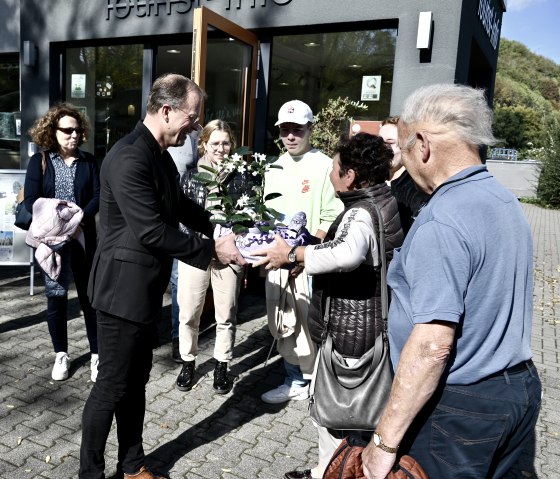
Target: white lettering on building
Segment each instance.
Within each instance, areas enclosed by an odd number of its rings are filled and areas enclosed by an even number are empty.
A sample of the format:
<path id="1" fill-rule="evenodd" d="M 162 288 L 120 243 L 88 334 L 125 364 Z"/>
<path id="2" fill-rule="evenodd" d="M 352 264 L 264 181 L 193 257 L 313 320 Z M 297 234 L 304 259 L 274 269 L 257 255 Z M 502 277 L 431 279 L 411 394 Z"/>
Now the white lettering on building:
<path id="1" fill-rule="evenodd" d="M 478 15 L 494 49 L 498 48 L 497 47 L 500 30 L 500 22 L 498 18 L 497 12 L 493 9 L 491 4 L 491 0 L 479 0 Z"/>
<path id="2" fill-rule="evenodd" d="M 188 13 L 193 7 L 194 3 L 200 4 L 200 0 L 108 0 L 107 7 L 107 20 L 110 20 L 112 16 L 117 19 L 123 19 L 128 17 L 131 13 L 139 17 L 143 17 L 158 16 L 162 14 L 170 15 L 174 13 L 181 14 Z"/>
<path id="3" fill-rule="evenodd" d="M 107 0 L 107 20 L 116 19 L 124 19 L 132 14 L 138 17 L 145 17 L 158 16 L 162 14 L 170 15 L 175 14 L 185 14 L 191 11 L 195 7 L 199 7 L 202 0 Z M 266 7 L 267 0 L 227 0 L 225 10 L 231 10 L 233 4 L 234 8 L 241 9 L 242 5 L 252 8 L 261 7 Z M 281 6 L 289 4 L 293 0 L 268 0 L 270 5 L 271 3 Z M 204 0 L 209 3 L 212 0 Z"/>

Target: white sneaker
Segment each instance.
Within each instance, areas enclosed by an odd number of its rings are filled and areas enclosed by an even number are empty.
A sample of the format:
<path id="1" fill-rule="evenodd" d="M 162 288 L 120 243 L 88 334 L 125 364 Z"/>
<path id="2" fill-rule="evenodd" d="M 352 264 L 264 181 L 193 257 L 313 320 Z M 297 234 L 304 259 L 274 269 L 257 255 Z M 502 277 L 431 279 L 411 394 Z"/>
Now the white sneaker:
<path id="1" fill-rule="evenodd" d="M 51 375 L 52 379 L 57 381 L 66 380 L 68 377 L 69 366 L 70 362 L 70 358 L 66 352 L 57 352 L 55 361 Z"/>
<path id="2" fill-rule="evenodd" d="M 91 357 L 91 380 L 92 382 L 96 382 L 97 377 L 98 373 L 99 355 L 97 354 L 93 354 L 92 352 Z"/>
<path id="3" fill-rule="evenodd" d="M 302 387 L 294 386 L 288 386 L 282 383 L 282 385 L 261 395 L 261 400 L 266 403 L 273 404 L 283 403 L 292 400 L 306 400 L 309 396 L 309 386 L 307 385 Z"/>

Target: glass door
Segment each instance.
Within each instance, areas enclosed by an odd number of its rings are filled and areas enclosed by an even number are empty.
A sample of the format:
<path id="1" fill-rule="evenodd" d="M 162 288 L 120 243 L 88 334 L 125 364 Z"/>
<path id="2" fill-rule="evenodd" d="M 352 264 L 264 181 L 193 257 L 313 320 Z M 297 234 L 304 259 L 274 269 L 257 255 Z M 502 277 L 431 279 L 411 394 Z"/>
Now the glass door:
<path id="1" fill-rule="evenodd" d="M 194 10 L 193 26 L 192 79 L 208 94 L 202 109 L 200 123 L 204 124 L 213 119 L 221 119 L 229 123 L 235 133 L 238 145 L 253 146 L 254 120 L 255 116 L 258 49 L 258 37 L 254 34 L 205 7 L 201 7 Z"/>

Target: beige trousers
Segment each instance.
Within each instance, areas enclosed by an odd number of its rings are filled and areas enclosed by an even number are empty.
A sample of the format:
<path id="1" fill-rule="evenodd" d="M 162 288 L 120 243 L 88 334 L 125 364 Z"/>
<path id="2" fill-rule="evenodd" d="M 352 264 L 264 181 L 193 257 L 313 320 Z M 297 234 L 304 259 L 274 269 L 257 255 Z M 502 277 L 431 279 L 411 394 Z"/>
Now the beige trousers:
<path id="1" fill-rule="evenodd" d="M 181 357 L 184 361 L 195 361 L 198 351 L 198 339 L 200 320 L 204 305 L 208 286 L 212 284 L 215 311 L 216 327 L 216 337 L 214 351 L 214 359 L 225 363 L 232 359 L 236 328 L 236 318 L 241 281 L 243 276 L 243 267 L 235 265 L 224 265 L 213 259 L 207 270 L 201 270 L 178 261 L 178 276 L 177 297 L 179 308 L 179 346 Z"/>

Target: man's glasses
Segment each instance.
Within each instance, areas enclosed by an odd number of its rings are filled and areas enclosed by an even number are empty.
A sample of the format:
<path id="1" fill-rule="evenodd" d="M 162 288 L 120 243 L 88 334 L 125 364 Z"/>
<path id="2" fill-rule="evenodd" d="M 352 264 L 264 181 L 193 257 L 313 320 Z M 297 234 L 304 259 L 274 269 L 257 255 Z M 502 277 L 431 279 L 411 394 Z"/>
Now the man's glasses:
<path id="1" fill-rule="evenodd" d="M 199 119 L 200 118 L 196 115 L 187 115 L 189 114 L 185 111 L 177 107 L 173 107 L 173 108 L 182 112 L 187 116 L 188 120 L 192 123 L 196 123 Z"/>
<path id="2" fill-rule="evenodd" d="M 77 128 L 69 127 L 65 128 L 61 127 L 57 127 L 57 129 L 65 134 L 70 135 L 75 132 L 79 135 L 83 134 L 84 133 L 84 129 L 79 127 Z"/>
<path id="3" fill-rule="evenodd" d="M 231 147 L 231 143 L 227 141 L 223 141 L 225 142 L 212 142 L 207 144 L 214 150 L 216 150 L 220 147 L 222 147 L 224 149 L 228 149 Z"/>

